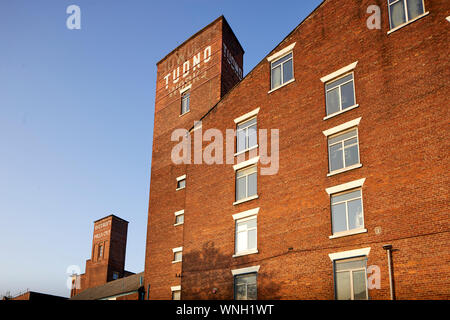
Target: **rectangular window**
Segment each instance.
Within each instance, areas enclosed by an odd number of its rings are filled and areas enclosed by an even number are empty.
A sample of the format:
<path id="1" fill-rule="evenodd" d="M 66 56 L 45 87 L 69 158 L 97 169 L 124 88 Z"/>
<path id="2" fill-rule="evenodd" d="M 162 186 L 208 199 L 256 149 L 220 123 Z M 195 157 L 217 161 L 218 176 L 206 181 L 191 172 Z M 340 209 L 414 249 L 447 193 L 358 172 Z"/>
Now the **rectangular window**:
<path id="1" fill-rule="evenodd" d="M 186 180 L 184 179 L 177 181 L 177 189 L 182 189 L 186 187 Z"/>
<path id="2" fill-rule="evenodd" d="M 355 105 L 355 100 L 354 79 L 353 72 L 338 79 L 332 81 L 325 84 L 326 94 L 326 102 L 327 116 L 344 110 Z"/>
<path id="3" fill-rule="evenodd" d="M 349 192 L 346 192 L 334 195 L 331 195 L 331 204 L 332 224 L 332 228 L 333 234 L 364 228 L 363 208 L 362 199 L 362 193 L 361 189 L 357 189 Z"/>
<path id="4" fill-rule="evenodd" d="M 335 277 L 335 285 L 336 299 L 341 300 L 368 300 L 367 286 L 366 263 L 366 258 L 353 258 L 351 259 L 338 260 L 334 261 Z"/>
<path id="5" fill-rule="evenodd" d="M 393 29 L 423 14 L 424 14 L 424 4 L 423 0 L 388 0 L 389 11 L 390 21 L 390 28 Z"/>
<path id="6" fill-rule="evenodd" d="M 181 115 L 185 114 L 186 113 L 190 110 L 190 93 L 188 90 L 187 92 L 183 93 L 181 99 Z"/>
<path id="7" fill-rule="evenodd" d="M 172 300 L 181 300 L 181 291 L 179 290 L 176 290 L 172 291 Z"/>
<path id="8" fill-rule="evenodd" d="M 257 220 L 256 216 L 242 219 L 236 221 L 235 239 L 236 243 L 235 246 L 235 250 L 236 254 L 249 252 L 256 251 L 257 247 Z"/>
<path id="9" fill-rule="evenodd" d="M 244 122 L 237 125 L 237 153 L 242 152 L 256 146 L 257 144 L 257 121 L 256 117 Z"/>
<path id="10" fill-rule="evenodd" d="M 271 63 L 271 89 L 274 89 L 284 84 L 293 79 L 294 76 L 293 71 L 293 53 L 291 52 L 283 57 Z"/>
<path id="11" fill-rule="evenodd" d="M 236 171 L 236 201 L 242 200 L 248 198 L 257 194 L 257 169 L 256 165 L 251 167 L 246 168 Z"/>
<path id="12" fill-rule="evenodd" d="M 183 224 L 184 222 L 184 214 L 179 214 L 181 215 L 176 215 L 175 225 L 176 224 Z"/>
<path id="13" fill-rule="evenodd" d="M 174 252 L 174 258 L 173 262 L 178 262 L 182 261 L 182 251 L 176 251 L 178 252 Z"/>
<path id="14" fill-rule="evenodd" d="M 249 273 L 247 274 L 238 275 L 234 276 L 234 280 L 235 300 L 257 300 L 257 273 Z"/>
<path id="15" fill-rule="evenodd" d="M 359 152 L 358 130 L 355 128 L 349 131 L 332 136 L 328 138 L 329 167 L 329 172 L 332 172 L 338 170 L 356 165 L 360 163 Z"/>
<path id="16" fill-rule="evenodd" d="M 103 248 L 104 248 L 102 244 L 100 244 L 98 250 L 98 258 L 104 257 L 103 256 Z"/>

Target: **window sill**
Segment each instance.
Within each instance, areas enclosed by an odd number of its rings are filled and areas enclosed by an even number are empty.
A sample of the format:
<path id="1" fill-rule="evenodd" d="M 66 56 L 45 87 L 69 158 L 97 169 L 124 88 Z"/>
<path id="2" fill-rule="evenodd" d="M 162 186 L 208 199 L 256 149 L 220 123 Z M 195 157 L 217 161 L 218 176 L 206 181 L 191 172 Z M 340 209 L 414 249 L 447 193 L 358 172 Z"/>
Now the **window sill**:
<path id="1" fill-rule="evenodd" d="M 258 198 L 258 195 L 254 195 L 256 196 L 253 196 L 243 199 L 237 201 L 233 203 L 233 205 L 237 205 L 245 202 L 253 200 Z"/>
<path id="2" fill-rule="evenodd" d="M 337 170 L 334 171 L 327 174 L 327 178 L 328 177 L 345 172 L 362 167 L 362 164 L 357 164 L 348 167 Z"/>
<path id="3" fill-rule="evenodd" d="M 268 90 L 268 94 L 269 94 L 289 84 L 295 81 L 295 78 L 294 78 L 290 80 L 275 88 L 270 90 L 269 92 Z"/>
<path id="4" fill-rule="evenodd" d="M 177 261 L 172 261 L 172 264 L 179 263 L 183 262 L 181 261 L 183 260 L 179 260 Z"/>
<path id="5" fill-rule="evenodd" d="M 186 188 L 187 187 L 183 187 L 181 188 L 177 188 L 176 191 L 182 190 Z"/>
<path id="6" fill-rule="evenodd" d="M 233 258 L 238 257 L 254 254 L 257 254 L 258 252 L 258 250 L 256 249 L 252 250 L 250 250 L 237 253 L 232 256 Z"/>
<path id="7" fill-rule="evenodd" d="M 356 108 L 359 107 L 359 104 L 355 104 L 355 105 L 349 107 L 345 109 L 340 111 L 324 117 L 323 120 L 326 120 L 334 117 L 351 110 Z"/>
<path id="8" fill-rule="evenodd" d="M 183 223 L 177 223 L 173 225 L 176 226 L 177 226 L 185 224 L 182 222 Z"/>
<path id="9" fill-rule="evenodd" d="M 387 32 L 388 35 L 410 24 L 428 15 L 429 13 L 429 11 L 428 11 L 424 13 L 423 14 L 416 17 L 415 18 L 408 21 L 394 28 Z"/>
<path id="10" fill-rule="evenodd" d="M 234 156 L 237 156 L 243 154 L 247 152 L 258 148 L 258 145 L 256 145 L 248 149 L 240 151 L 234 154 Z"/>
<path id="11" fill-rule="evenodd" d="M 357 229 L 346 231 L 340 232 L 335 234 L 331 236 L 329 236 L 329 239 L 339 238 L 342 237 L 354 235 L 364 233 L 368 232 L 367 231 L 367 229 L 363 228 L 365 229 Z"/>
<path id="12" fill-rule="evenodd" d="M 181 117 L 191 112 L 189 111 L 191 110 L 188 111 L 184 113 L 179 115 L 179 117 Z"/>

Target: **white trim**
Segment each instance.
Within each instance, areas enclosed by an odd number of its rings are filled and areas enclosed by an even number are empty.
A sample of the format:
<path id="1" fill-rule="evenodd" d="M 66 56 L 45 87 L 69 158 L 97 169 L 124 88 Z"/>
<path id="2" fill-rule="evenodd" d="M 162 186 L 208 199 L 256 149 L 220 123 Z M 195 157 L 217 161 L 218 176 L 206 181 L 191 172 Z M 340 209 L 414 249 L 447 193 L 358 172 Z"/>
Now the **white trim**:
<path id="1" fill-rule="evenodd" d="M 182 94 L 190 89 L 191 89 L 192 85 L 189 85 L 187 86 L 182 89 L 180 89 L 180 94 Z"/>
<path id="2" fill-rule="evenodd" d="M 322 132 L 327 137 L 334 134 L 356 126 L 359 125 L 360 121 L 361 121 L 362 117 L 359 117 L 359 118 L 352 120 L 338 126 L 331 128 Z"/>
<path id="3" fill-rule="evenodd" d="M 258 148 L 258 144 L 257 144 L 253 146 L 252 147 L 241 151 L 234 154 L 234 156 L 237 156 L 241 154 L 245 153 Z"/>
<path id="4" fill-rule="evenodd" d="M 185 180 L 186 178 L 186 174 L 181 176 L 180 176 L 175 179 L 178 181 Z"/>
<path id="5" fill-rule="evenodd" d="M 176 191 L 182 190 L 186 188 L 187 187 L 182 187 L 180 188 L 176 188 Z"/>
<path id="6" fill-rule="evenodd" d="M 362 167 L 362 165 L 363 164 L 360 163 L 347 167 L 333 171 L 327 174 L 327 177 L 331 176 L 348 171 Z"/>
<path id="7" fill-rule="evenodd" d="M 331 261 L 349 258 L 360 256 L 368 256 L 370 251 L 371 247 L 367 247 L 369 248 L 358 249 L 347 251 L 340 252 L 336 253 L 332 253 L 328 255 L 331 260 Z"/>
<path id="8" fill-rule="evenodd" d="M 450 16 L 447 16 L 446 19 L 449 23 L 450 21 Z"/>
<path id="9" fill-rule="evenodd" d="M 364 179 L 361 179 L 346 183 L 332 187 L 325 189 L 326 191 L 329 195 L 344 191 L 355 188 L 360 187 L 362 187 L 366 179 L 367 178 L 362 178 Z"/>
<path id="10" fill-rule="evenodd" d="M 387 32 L 388 35 L 404 27 L 409 24 L 426 16 L 429 14 L 429 11 L 426 12 L 416 17 L 415 18 L 408 21 L 392 29 Z"/>
<path id="11" fill-rule="evenodd" d="M 354 229 L 341 232 L 338 232 L 329 237 L 329 239 L 332 239 L 342 237 L 359 234 L 368 232 L 367 231 L 367 229 L 363 228 L 359 228 L 361 229 Z"/>
<path id="12" fill-rule="evenodd" d="M 243 199 L 233 202 L 233 205 L 241 204 L 242 203 L 256 199 L 260 196 L 257 195 L 256 195 Z"/>
<path id="13" fill-rule="evenodd" d="M 254 254 L 257 254 L 258 252 L 258 250 L 256 249 L 252 249 L 250 250 L 242 251 L 237 253 L 232 256 L 233 258 L 243 256 Z"/>
<path id="14" fill-rule="evenodd" d="M 269 91 L 268 90 L 268 94 L 272 93 L 272 92 L 277 90 L 295 81 L 295 78 L 292 79 L 284 83 L 279 86 L 274 88 Z"/>
<path id="15" fill-rule="evenodd" d="M 233 120 L 237 124 L 246 120 L 258 114 L 260 109 L 259 106 L 258 108 L 239 117 Z"/>
<path id="16" fill-rule="evenodd" d="M 171 287 L 171 291 L 181 291 L 181 285 L 177 285 L 179 286 L 173 286 Z"/>
<path id="17" fill-rule="evenodd" d="M 268 57 L 267 58 L 268 61 L 271 62 L 279 58 L 293 50 L 296 44 L 296 42 L 294 42 L 294 43 L 288 46 L 272 55 Z"/>
<path id="18" fill-rule="evenodd" d="M 235 214 L 232 216 L 234 220 L 237 220 L 252 216 L 257 215 L 259 211 L 260 208 L 258 207 L 256 208 L 242 212 Z"/>
<path id="19" fill-rule="evenodd" d="M 325 76 L 320 79 L 323 83 L 325 83 L 329 81 L 355 69 L 356 65 L 357 65 L 358 61 L 355 62 L 336 71 L 330 74 Z"/>
<path id="20" fill-rule="evenodd" d="M 176 212 L 174 212 L 175 217 L 176 216 L 184 214 L 184 209 Z"/>
<path id="21" fill-rule="evenodd" d="M 189 111 L 191 110 L 188 111 L 184 113 L 179 115 L 179 117 L 181 117 L 191 112 Z"/>
<path id="22" fill-rule="evenodd" d="M 327 120 L 328 119 L 336 116 L 351 110 L 356 108 L 359 107 L 359 104 L 355 104 L 355 105 L 348 107 L 347 108 L 342 110 L 329 115 L 324 117 L 323 120 Z"/>
<path id="23" fill-rule="evenodd" d="M 243 274 L 249 273 L 258 272 L 260 268 L 260 265 L 256 266 L 255 266 L 243 268 L 231 270 L 231 272 L 233 276 Z"/>
<path id="24" fill-rule="evenodd" d="M 259 156 L 258 156 L 251 159 L 244 161 L 233 166 L 234 171 L 236 171 L 238 170 L 246 167 L 257 163 L 259 160 Z"/>
<path id="25" fill-rule="evenodd" d="M 176 247 L 178 248 L 174 248 L 171 250 L 175 253 L 176 252 L 181 252 L 183 249 L 183 247 Z"/>

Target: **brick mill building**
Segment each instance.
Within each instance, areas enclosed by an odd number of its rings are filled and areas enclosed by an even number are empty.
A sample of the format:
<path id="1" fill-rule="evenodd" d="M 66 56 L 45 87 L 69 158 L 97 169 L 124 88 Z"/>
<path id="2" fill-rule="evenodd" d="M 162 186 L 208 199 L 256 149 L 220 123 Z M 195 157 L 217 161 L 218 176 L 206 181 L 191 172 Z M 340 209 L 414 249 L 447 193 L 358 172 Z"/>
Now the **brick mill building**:
<path id="1" fill-rule="evenodd" d="M 251 71 L 243 78 L 243 49 L 224 17 L 220 17 L 184 42 L 158 63 L 145 273 L 145 299 L 389 299 L 448 299 L 450 295 L 450 271 L 448 189 L 448 149 L 449 28 L 450 2 L 443 0 L 375 1 L 325 0 Z M 217 136 L 207 134 L 209 129 L 219 129 L 226 141 L 233 144 L 232 163 L 223 151 L 222 164 L 206 164 L 201 155 L 211 151 L 211 144 Z M 187 129 L 186 141 L 191 141 L 189 157 L 182 164 L 172 161 L 174 149 L 183 138 L 172 135 L 176 129 Z M 380 8 L 381 28 L 369 28 L 367 8 L 375 3 Z M 261 174 L 271 165 L 266 162 L 278 147 L 279 161 L 277 174 Z M 267 129 L 268 143 L 264 147 L 260 130 Z M 203 135 L 200 153 L 192 141 Z M 226 129 L 236 131 L 236 137 L 225 138 Z"/>

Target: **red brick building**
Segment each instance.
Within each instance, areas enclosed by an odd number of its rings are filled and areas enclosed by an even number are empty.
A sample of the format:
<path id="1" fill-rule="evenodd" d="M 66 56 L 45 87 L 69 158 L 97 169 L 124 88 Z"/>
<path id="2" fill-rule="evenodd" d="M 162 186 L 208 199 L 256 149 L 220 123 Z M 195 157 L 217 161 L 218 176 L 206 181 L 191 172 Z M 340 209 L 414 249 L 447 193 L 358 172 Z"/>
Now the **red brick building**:
<path id="1" fill-rule="evenodd" d="M 220 17 L 187 40 L 158 63 L 145 276 L 146 299 L 391 299 L 450 299 L 450 271 L 448 185 L 448 149 L 449 28 L 450 2 L 443 0 L 379 1 L 325 0 L 244 78 L 242 73 L 244 51 L 225 19 Z M 191 139 L 189 159 L 180 164 L 173 160 L 182 137 Z M 232 143 L 231 164 L 228 154 L 212 148 L 213 142 L 223 145 Z M 202 153 L 216 155 L 216 163 L 208 164 Z M 193 141 L 196 136 L 204 138 L 200 150 Z M 210 129 L 217 129 L 225 137 L 222 142 Z M 227 130 L 236 130 L 236 137 L 225 138 Z M 173 134 L 176 129 L 187 129 L 189 134 Z M 265 144 L 263 129 L 267 130 L 268 140 Z"/>
<path id="2" fill-rule="evenodd" d="M 135 275 L 134 273 L 125 270 L 125 262 L 128 222 L 125 220 L 114 215 L 109 215 L 94 222 L 94 228 L 92 246 L 91 259 L 86 261 L 85 273 L 80 275 L 74 275 L 72 282 L 72 287 L 70 295 L 73 300 L 87 300 L 111 298 L 122 300 L 127 299 L 138 300 L 142 285 L 142 274 Z"/>

